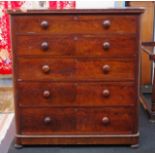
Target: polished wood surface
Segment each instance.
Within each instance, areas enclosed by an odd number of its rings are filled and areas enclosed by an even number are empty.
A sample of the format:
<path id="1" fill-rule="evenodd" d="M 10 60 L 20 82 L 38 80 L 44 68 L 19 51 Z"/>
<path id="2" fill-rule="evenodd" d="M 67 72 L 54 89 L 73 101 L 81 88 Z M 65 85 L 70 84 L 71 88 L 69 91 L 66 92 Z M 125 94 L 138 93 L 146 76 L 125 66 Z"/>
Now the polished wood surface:
<path id="1" fill-rule="evenodd" d="M 36 9 L 32 10 L 32 9 L 25 10 L 23 11 L 19 9 L 20 10 L 7 10 L 7 13 L 11 15 L 51 15 L 49 14 L 57 15 L 74 14 L 72 15 L 76 14 L 80 14 L 89 15 L 87 14 L 96 15 L 100 14 L 104 15 L 108 15 L 113 14 L 117 15 L 121 14 L 124 15 L 129 14 L 131 15 L 140 14 L 144 12 L 144 7 L 131 7 L 133 8 L 129 7 L 125 7 L 127 8 L 117 8 L 101 9 L 67 9 L 61 10 L 61 11 L 57 9 L 56 10 L 44 9 L 46 10 L 42 9 Z"/>
<path id="2" fill-rule="evenodd" d="M 11 15 L 12 36 L 14 76 L 14 89 L 16 120 L 16 144 L 20 145 L 49 144 L 137 144 L 139 135 L 138 128 L 138 105 L 139 83 L 139 39 L 140 15 L 144 10 L 141 8 L 125 9 L 81 10 L 41 10 L 33 10 L 25 12 L 17 11 L 8 11 Z"/>
<path id="3" fill-rule="evenodd" d="M 135 43 L 136 41 L 136 36 L 135 34 L 131 34 L 131 35 L 127 33 L 128 34 L 120 35 L 113 34 L 105 35 L 106 34 L 100 35 L 72 35 L 56 35 L 52 37 L 50 36 L 42 35 L 38 35 L 40 36 L 34 38 L 32 35 L 19 35 L 16 40 L 17 42 L 20 46 L 17 46 L 16 54 L 19 56 L 33 56 L 31 55 L 38 56 L 54 56 L 81 57 L 97 57 L 108 58 L 115 57 L 113 58 L 119 57 L 117 58 L 124 57 L 133 57 L 137 54 L 135 53 L 136 47 Z"/>
<path id="4" fill-rule="evenodd" d="M 50 16 L 39 15 L 41 16 L 15 16 L 14 19 L 15 25 L 17 29 L 15 34 L 21 34 L 25 33 L 32 34 L 30 33 L 58 34 L 68 34 L 77 33 L 84 34 L 88 33 L 93 34 L 101 34 L 107 32 L 107 33 L 112 32 L 122 33 L 123 32 L 131 33 L 135 33 L 136 29 L 136 16 L 124 16 L 118 15 L 116 19 L 115 16 L 106 15 L 106 16 L 101 15 L 95 16 L 97 15 L 71 15 L 66 15 L 60 16 L 56 15 Z M 106 26 L 106 24 L 107 18 L 110 23 L 109 27 Z M 43 26 L 43 22 L 47 22 L 47 26 Z M 31 23 L 32 24 L 27 24 L 27 23 Z M 64 27 L 64 23 L 65 21 L 65 25 Z M 132 27 L 130 25 L 131 23 Z"/>
<path id="5" fill-rule="evenodd" d="M 108 81 L 112 80 L 113 81 L 117 81 L 134 80 L 135 78 L 135 71 L 134 60 L 132 59 L 123 59 L 119 60 L 113 59 L 107 60 L 109 59 L 91 58 L 79 58 L 81 59 L 75 58 L 74 59 L 68 58 L 63 58 L 65 59 L 57 58 L 52 59 L 48 58 L 19 58 L 17 62 L 18 76 L 17 74 L 18 79 L 27 80 L 32 80 L 32 81 L 36 80 L 47 81 L 47 80 L 52 81 L 62 81 L 60 80 L 67 81 L 84 81 L 89 80 L 104 81 L 102 80 Z M 29 64 L 31 67 L 26 66 Z M 33 77 L 32 75 L 33 72 Z"/>
<path id="6" fill-rule="evenodd" d="M 62 108 L 64 109 L 56 108 L 42 108 L 40 111 L 40 108 L 30 109 L 31 108 L 26 108 L 22 110 L 21 121 L 26 123 L 21 124 L 22 132 L 22 134 L 29 135 L 44 135 L 56 134 L 60 135 L 71 134 L 76 135 L 76 134 L 80 135 L 85 134 L 117 134 L 115 135 L 122 134 L 131 134 L 136 132 L 134 127 L 133 124 L 135 118 L 134 117 L 134 110 L 132 110 L 132 108 L 125 109 L 127 108 L 118 108 L 120 109 L 112 108 L 96 108 L 92 107 L 94 108 Z"/>
<path id="7" fill-rule="evenodd" d="M 19 83 L 17 87 L 19 96 L 18 99 L 19 106 L 24 107 L 41 107 L 46 106 L 51 107 L 60 106 L 58 107 L 68 106 L 72 106 L 76 107 L 80 106 L 84 106 L 88 107 L 93 106 L 109 106 L 107 107 L 114 106 L 134 106 L 136 103 L 136 98 L 132 98 L 130 97 L 135 95 L 135 90 L 134 83 L 132 82 L 124 82 L 116 83 L 91 82 L 83 83 L 79 82 L 73 83 L 75 82 L 64 83 L 66 82 L 54 83 L 44 82 L 43 84 L 39 82 L 32 83 L 28 83 L 24 82 L 23 83 Z"/>

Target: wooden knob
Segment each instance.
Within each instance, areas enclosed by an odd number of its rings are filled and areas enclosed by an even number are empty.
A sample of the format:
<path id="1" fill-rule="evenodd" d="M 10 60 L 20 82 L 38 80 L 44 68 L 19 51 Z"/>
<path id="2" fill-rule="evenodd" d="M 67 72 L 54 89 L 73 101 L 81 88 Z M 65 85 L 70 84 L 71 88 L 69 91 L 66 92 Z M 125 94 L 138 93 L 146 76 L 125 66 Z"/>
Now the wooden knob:
<path id="1" fill-rule="evenodd" d="M 50 95 L 50 91 L 48 90 L 44 90 L 43 93 L 43 97 L 48 98 Z"/>
<path id="2" fill-rule="evenodd" d="M 110 91 L 107 89 L 105 89 L 105 91 L 104 89 L 102 93 L 104 97 L 109 97 L 110 95 Z"/>
<path id="3" fill-rule="evenodd" d="M 42 21 L 41 24 L 40 24 L 43 29 L 47 29 L 49 25 L 48 22 L 49 21 Z"/>
<path id="4" fill-rule="evenodd" d="M 108 117 L 104 117 L 102 118 L 102 122 L 104 125 L 108 125 L 110 123 L 110 119 Z"/>
<path id="5" fill-rule="evenodd" d="M 51 122 L 51 118 L 48 116 L 44 118 L 44 123 L 48 124 L 49 123 Z"/>
<path id="6" fill-rule="evenodd" d="M 103 45 L 102 45 L 104 50 L 109 50 L 110 46 L 110 43 L 108 42 L 104 42 Z"/>
<path id="7" fill-rule="evenodd" d="M 103 69 L 103 73 L 107 74 L 108 73 L 110 72 L 110 66 L 109 65 L 105 65 L 101 68 Z"/>
<path id="8" fill-rule="evenodd" d="M 108 29 L 111 25 L 111 24 L 110 20 L 104 20 L 102 24 L 105 29 Z"/>
<path id="9" fill-rule="evenodd" d="M 42 42 L 41 45 L 42 50 L 46 51 L 47 49 L 48 51 L 48 42 Z"/>
<path id="10" fill-rule="evenodd" d="M 45 73 L 49 73 L 50 69 L 49 65 L 43 65 L 42 67 L 42 71 Z"/>

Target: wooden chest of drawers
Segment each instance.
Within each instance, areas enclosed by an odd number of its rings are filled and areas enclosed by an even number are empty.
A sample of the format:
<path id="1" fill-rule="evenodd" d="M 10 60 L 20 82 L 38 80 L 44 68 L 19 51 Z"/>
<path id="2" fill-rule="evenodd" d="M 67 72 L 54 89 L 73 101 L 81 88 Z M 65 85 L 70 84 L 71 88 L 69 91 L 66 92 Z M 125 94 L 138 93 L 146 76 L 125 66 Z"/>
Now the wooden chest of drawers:
<path id="1" fill-rule="evenodd" d="M 80 10 L 65 10 L 61 11 L 51 10 L 33 10 L 25 12 L 15 11 L 8 11 L 11 15 L 12 43 L 14 71 L 14 88 L 16 120 L 16 142 L 18 145 L 41 144 L 133 144 L 137 144 L 139 135 L 138 128 L 138 104 L 139 82 L 138 76 L 139 74 L 139 39 L 140 15 L 145 11 L 141 8 L 127 8 L 125 9 Z"/>

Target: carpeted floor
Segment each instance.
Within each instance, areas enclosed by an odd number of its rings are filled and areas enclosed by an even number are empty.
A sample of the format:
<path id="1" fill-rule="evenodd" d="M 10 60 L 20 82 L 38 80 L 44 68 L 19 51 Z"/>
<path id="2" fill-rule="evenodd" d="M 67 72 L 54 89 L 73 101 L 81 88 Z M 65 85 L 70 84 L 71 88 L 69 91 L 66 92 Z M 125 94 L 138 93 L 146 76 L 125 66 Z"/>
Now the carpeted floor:
<path id="1" fill-rule="evenodd" d="M 11 87 L 1 87 L 0 90 L 0 113 L 4 114 L 3 113 L 13 112 L 14 111 L 13 96 L 13 88 Z"/>
<path id="2" fill-rule="evenodd" d="M 14 146 L 14 142 L 13 140 L 11 147 L 10 145 L 9 153 L 50 153 L 119 153 L 123 152 L 127 153 L 129 152 L 134 153 L 138 152 L 151 153 L 155 152 L 155 122 L 154 124 L 149 121 L 148 116 L 144 110 L 140 106 L 140 121 L 139 125 L 140 133 L 140 144 L 139 148 L 134 149 L 129 146 L 88 146 L 32 146 L 26 146 L 21 149 L 15 149 Z"/>
<path id="3" fill-rule="evenodd" d="M 2 114 L 11 113 L 9 112 L 14 112 L 13 96 L 13 92 L 12 79 L 10 78 L 3 78 L 5 79 L 0 79 L 0 118 Z"/>

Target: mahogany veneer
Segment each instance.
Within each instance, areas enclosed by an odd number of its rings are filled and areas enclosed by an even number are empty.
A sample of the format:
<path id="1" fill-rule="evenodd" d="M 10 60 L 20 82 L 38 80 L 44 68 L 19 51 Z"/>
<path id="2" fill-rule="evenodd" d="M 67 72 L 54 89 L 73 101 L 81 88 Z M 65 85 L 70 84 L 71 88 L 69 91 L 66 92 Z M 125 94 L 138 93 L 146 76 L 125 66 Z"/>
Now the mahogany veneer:
<path id="1" fill-rule="evenodd" d="M 15 11 L 8 11 L 11 15 L 12 42 L 13 52 L 14 76 L 14 90 L 16 119 L 16 146 L 24 145 L 45 144 L 127 144 L 135 146 L 138 142 L 139 133 L 138 130 L 138 106 L 139 84 L 139 44 L 140 16 L 144 11 L 142 8 L 127 8 L 123 9 L 75 10 L 28 10 L 27 12 Z"/>

